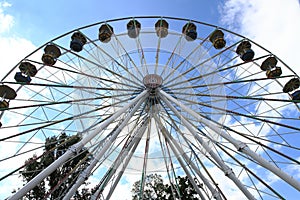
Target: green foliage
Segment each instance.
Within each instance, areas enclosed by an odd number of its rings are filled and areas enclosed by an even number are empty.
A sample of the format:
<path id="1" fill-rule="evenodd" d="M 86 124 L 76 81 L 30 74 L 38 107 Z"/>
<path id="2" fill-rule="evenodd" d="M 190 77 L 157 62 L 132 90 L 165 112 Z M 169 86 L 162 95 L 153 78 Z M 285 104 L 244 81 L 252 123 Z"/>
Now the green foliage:
<path id="1" fill-rule="evenodd" d="M 47 199 L 61 199 L 69 188 L 75 183 L 79 173 L 85 169 L 88 165 L 91 158 L 88 154 L 90 153 L 85 150 L 81 150 L 74 158 L 65 163 L 60 167 L 58 168 L 43 181 L 27 194 L 26 197 L 28 199 L 44 199 L 45 196 L 49 195 Z M 40 172 L 47 167 L 61 156 L 67 151 L 70 146 L 78 142 L 81 138 L 77 136 L 69 137 L 64 132 L 58 137 L 53 136 L 46 139 L 45 143 L 44 154 L 39 158 L 35 155 L 27 160 L 25 163 L 26 165 L 23 171 L 19 171 L 25 183 L 31 180 Z M 84 188 L 74 194 L 74 199 L 89 199 L 91 193 L 89 189 Z M 76 169 L 73 171 L 74 167 Z"/>
<path id="2" fill-rule="evenodd" d="M 199 195 L 198 195 L 193 186 L 189 180 L 188 177 L 182 177 L 178 176 L 175 183 L 167 184 L 163 184 L 163 180 L 161 175 L 153 174 L 151 174 L 146 176 L 145 181 L 145 185 L 144 189 L 143 194 L 143 199 L 152 200 L 176 200 L 180 199 L 184 200 L 196 200 L 200 199 Z M 133 200 L 137 200 L 142 199 L 141 197 L 140 199 L 141 191 L 141 180 L 137 181 L 133 184 L 132 193 L 132 198 Z M 200 187 L 199 183 L 198 186 Z M 180 194 L 180 198 L 179 197 Z"/>
<path id="3" fill-rule="evenodd" d="M 162 175 L 153 174 L 149 174 L 151 175 L 146 176 L 145 180 L 145 184 L 144 188 L 143 197 L 145 199 L 151 199 L 149 200 L 156 199 L 166 199 L 166 195 L 165 191 L 166 189 L 164 183 L 163 185 L 163 180 L 161 176 Z M 137 200 L 140 199 L 140 195 L 141 181 L 138 181 L 134 183 L 132 191 L 133 193 L 133 200 Z"/>
<path id="4" fill-rule="evenodd" d="M 179 196 L 177 192 L 173 193 L 173 194 L 175 197 L 175 199 L 190 200 L 196 200 L 200 199 L 198 195 L 190 181 L 187 176 L 183 177 L 178 176 L 176 179 L 177 181 L 177 187 L 176 184 L 172 183 L 173 188 L 177 188 L 177 189 L 179 192 L 181 198 L 179 198 Z M 166 191 L 170 194 L 172 194 L 172 190 L 170 185 L 167 185 L 167 187 Z M 173 195 L 170 199 L 174 199 Z M 194 181 L 197 183 L 197 180 Z M 199 187 L 200 187 L 199 183 L 198 186 Z"/>

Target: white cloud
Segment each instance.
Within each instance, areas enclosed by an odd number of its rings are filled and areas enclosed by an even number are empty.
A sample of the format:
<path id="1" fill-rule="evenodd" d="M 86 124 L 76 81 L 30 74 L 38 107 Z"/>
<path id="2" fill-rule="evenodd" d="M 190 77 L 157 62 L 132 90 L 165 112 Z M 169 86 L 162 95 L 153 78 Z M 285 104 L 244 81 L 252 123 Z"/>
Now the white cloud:
<path id="1" fill-rule="evenodd" d="M 247 1 L 239 0 L 226 0 L 222 8 L 220 8 L 222 14 L 221 23 L 229 29 L 250 39 L 270 51 L 278 57 L 299 75 L 300 71 L 298 59 L 298 44 L 300 44 L 300 40 L 299 36 L 300 32 L 300 6 L 299 1 L 295 0 L 288 0 L 284 1 L 280 0 L 266 0 L 262 1 L 258 0 Z M 268 111 L 269 116 L 277 116 L 277 114 L 270 109 L 269 106 L 263 104 L 256 108 L 260 112 Z M 264 177 L 270 185 L 271 184 L 281 180 L 277 177 L 270 173 L 269 173 Z M 296 175 L 299 169 L 290 167 L 288 173 L 292 175 Z M 272 106 L 280 108 L 281 102 L 272 102 Z M 249 130 L 255 133 L 257 129 L 253 123 L 252 126 Z M 290 107 L 282 107 L 281 109 L 277 109 L 279 112 L 288 110 Z M 264 130 L 260 132 L 266 133 L 270 127 L 263 126 Z M 267 87 L 269 92 L 277 88 Z M 288 70 L 283 68 L 283 74 Z M 279 98 L 285 98 L 281 96 L 275 96 Z M 280 67 L 282 67 L 283 63 L 280 63 Z"/>
<path id="2" fill-rule="evenodd" d="M 1 66 L 0 77 L 1 79 L 22 59 L 30 52 L 37 48 L 29 40 L 11 35 L 6 37 L 6 33 L 13 31 L 14 19 L 12 15 L 4 13 L 6 9 L 12 6 L 9 2 L 0 2 L 0 46 L 1 46 L 0 50 Z M 4 162 L 0 162 L 2 166 L 0 171 L 1 177 L 9 172 L 18 166 L 21 166 L 23 161 L 26 159 L 27 153 L 26 155 L 19 157 L 15 159 L 10 159 Z M 1 184 L 0 198 L 4 198 L 11 194 L 13 189 L 17 189 L 20 184 L 20 180 L 17 175 L 10 177 L 6 182 L 6 188 Z M 7 152 L 1 156 L 1 158 L 6 157 L 15 153 L 18 147 L 18 143 L 2 143 L 0 147 L 1 152 Z M 4 130 L 0 131 L 5 135 L 10 135 L 12 130 L 14 132 L 12 128 L 9 133 Z M 10 119 L 7 123 L 11 122 L 16 119 Z"/>
<path id="3" fill-rule="evenodd" d="M 294 178 L 299 179 L 300 179 L 300 166 L 298 165 L 292 165 L 288 167 L 287 170 L 289 172 L 291 173 L 289 174 L 294 174 Z M 300 157 L 299 157 L 297 158 L 295 159 L 299 161 L 300 161 Z"/>
<path id="4" fill-rule="evenodd" d="M 6 9 L 12 6 L 13 5 L 9 3 L 4 1 L 5 2 L 0 2 L 0 47 L 1 69 L 0 76 L 1 78 L 23 58 L 35 49 L 36 49 L 35 45 L 32 44 L 32 42 L 26 39 L 14 36 L 13 34 L 8 36 L 4 34 L 15 31 L 13 28 L 14 22 L 14 18 L 12 15 L 8 14 L 5 13 Z"/>
<path id="5" fill-rule="evenodd" d="M 1 69 L 0 76 L 1 78 L 8 73 L 10 69 L 11 69 L 22 59 L 30 52 L 31 52 L 36 48 L 32 43 L 32 42 L 27 40 L 23 38 L 15 37 L 1 37 L 0 35 L 0 43 L 1 49 L 0 47 L 1 63 Z"/>
<path id="6" fill-rule="evenodd" d="M 7 2 L 0 2 L 0 34 L 9 30 L 13 25 L 14 21 L 13 16 L 9 15 L 4 13 L 5 8 L 9 7 L 12 5 Z"/>
<path id="7" fill-rule="evenodd" d="M 300 44 L 300 37 L 299 39 L 300 31 L 300 8 L 299 1 L 295 0 L 288 0 L 284 1 L 280 0 L 266 0 L 262 1 L 258 0 L 247 1 L 239 0 L 227 0 L 222 9 L 223 16 L 221 22 L 228 26 L 231 29 L 245 36 L 261 45 L 276 55 L 299 74 L 300 70 L 297 58 L 298 56 L 298 44 Z"/>

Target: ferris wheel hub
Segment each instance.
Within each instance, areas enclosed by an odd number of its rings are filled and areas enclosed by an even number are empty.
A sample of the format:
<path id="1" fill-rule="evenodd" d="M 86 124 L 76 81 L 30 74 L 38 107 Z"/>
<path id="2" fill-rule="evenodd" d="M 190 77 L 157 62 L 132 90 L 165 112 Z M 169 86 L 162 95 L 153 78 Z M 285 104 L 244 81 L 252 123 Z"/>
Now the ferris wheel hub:
<path id="1" fill-rule="evenodd" d="M 151 89 L 155 89 L 161 86 L 163 81 L 162 77 L 156 74 L 149 74 L 145 76 L 143 80 L 144 85 L 148 88 Z"/>

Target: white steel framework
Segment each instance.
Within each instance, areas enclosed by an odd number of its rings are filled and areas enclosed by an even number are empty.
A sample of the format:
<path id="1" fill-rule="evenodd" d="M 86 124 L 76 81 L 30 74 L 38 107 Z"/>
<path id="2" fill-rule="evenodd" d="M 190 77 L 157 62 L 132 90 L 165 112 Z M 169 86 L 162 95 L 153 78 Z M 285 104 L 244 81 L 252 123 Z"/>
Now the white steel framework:
<path id="1" fill-rule="evenodd" d="M 19 62 L 1 81 L 0 94 L 1 105 L 0 112 L 1 128 L 0 147 L 10 149 L 0 157 L 1 166 L 0 187 L 8 187 L 10 182 L 20 182 L 20 188 L 14 194 L 5 196 L 11 200 L 18 200 L 30 195 L 39 183 L 48 184 L 47 177 L 80 154 L 84 150 L 91 159 L 88 164 L 56 198 L 66 200 L 72 198 L 77 190 L 89 180 L 94 188 L 90 199 L 116 199 L 119 188 L 134 179 L 141 182 L 137 196 L 141 199 L 147 192 L 147 176 L 151 174 L 159 174 L 170 187 L 173 199 L 181 199 L 182 192 L 177 183 L 177 176 L 186 176 L 198 199 L 237 199 L 241 197 L 248 199 L 283 199 L 292 194 L 299 194 L 300 186 L 298 175 L 300 163 L 300 148 L 299 97 L 295 94 L 300 84 L 299 76 L 279 58 L 255 42 L 229 30 L 195 20 L 167 17 L 148 16 L 110 20 L 89 25 L 66 33 L 48 42 Z M 26 161 L 35 154 L 31 162 L 39 161 L 46 155 L 59 151 L 59 146 L 45 152 L 45 139 L 54 136 L 58 138 L 62 134 L 81 137 L 80 141 L 72 146 L 51 164 L 41 169 L 39 173 L 23 186 L 22 180 L 17 178 L 18 173 L 31 164 Z M 46 193 L 44 198 L 53 197 L 56 185 Z M 57 185 L 63 184 L 69 173 L 58 179 Z M 71 169 L 71 173 L 80 170 L 78 165 Z M 18 96 L 13 97 L 13 90 Z"/>

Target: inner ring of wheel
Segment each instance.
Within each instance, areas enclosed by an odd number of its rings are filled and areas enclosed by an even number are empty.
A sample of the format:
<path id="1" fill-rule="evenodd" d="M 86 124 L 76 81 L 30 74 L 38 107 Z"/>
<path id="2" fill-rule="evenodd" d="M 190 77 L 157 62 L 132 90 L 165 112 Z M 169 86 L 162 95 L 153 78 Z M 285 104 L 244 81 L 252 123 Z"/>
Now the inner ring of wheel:
<path id="1" fill-rule="evenodd" d="M 123 34 L 116 37 L 125 45 L 127 52 L 123 54 L 116 53 L 111 50 L 107 53 L 117 60 L 110 59 L 106 60 L 96 60 L 101 65 L 115 67 L 109 63 L 126 63 L 127 70 L 120 67 L 112 69 L 126 78 L 108 77 L 114 81 L 122 83 L 117 85 L 110 85 L 116 89 L 107 93 L 114 97 L 106 102 L 107 105 L 112 105 L 121 100 L 121 96 L 132 99 L 144 89 L 148 89 L 153 92 L 152 97 L 146 101 L 152 101 L 147 105 L 157 112 L 163 111 L 162 107 L 156 100 L 157 97 L 154 91 L 159 88 L 179 100 L 183 99 L 190 100 L 191 103 L 185 102 L 185 106 L 193 110 L 201 113 L 201 106 L 191 102 L 199 102 L 204 101 L 198 96 L 194 94 L 198 91 L 193 89 L 193 84 L 201 82 L 202 85 L 218 82 L 220 78 L 217 76 L 193 80 L 195 81 L 186 81 L 190 78 L 185 76 L 181 73 L 189 69 L 193 69 L 192 74 L 186 76 L 199 76 L 204 73 L 214 70 L 215 67 L 213 61 L 207 65 L 197 66 L 198 58 L 205 59 L 209 56 L 204 48 L 200 47 L 192 58 L 187 58 L 187 54 L 190 50 L 172 53 L 172 49 L 168 49 L 168 46 L 160 47 L 161 54 L 169 58 L 171 54 L 175 62 L 179 63 L 184 60 L 184 64 L 178 68 L 171 63 L 166 64 L 166 61 L 156 63 L 147 59 L 150 56 L 154 57 L 152 52 L 156 52 L 156 48 L 152 46 L 143 46 L 143 55 L 147 63 L 140 59 L 140 51 L 136 49 L 135 40 L 128 40 L 127 35 Z M 151 147 L 148 156 L 149 160 L 148 165 L 148 171 L 156 171 L 164 166 L 162 161 L 163 157 L 159 149 Z M 144 152 L 143 148 L 138 148 L 132 158 L 128 168 L 131 171 L 140 171 Z M 87 118 L 78 120 L 79 130 L 85 130 L 92 124 L 96 124 L 96 121 L 92 122 Z M 142 31 L 139 38 L 142 42 L 146 36 L 148 40 L 158 40 L 154 31 L 150 32 L 148 31 L 144 35 Z M 104 163 L 107 166 L 111 166 L 114 159 L 121 149 L 116 148 L 112 156 L 108 157 Z M 90 79 L 86 80 L 78 76 L 78 80 L 84 81 L 83 85 L 89 84 L 101 86 L 97 80 Z M 116 106 L 112 106 L 106 114 L 111 114 L 115 112 L 120 108 L 126 104 L 126 100 Z M 87 102 L 86 105 L 79 105 L 77 111 L 82 112 L 92 109 L 87 106 L 90 102 Z M 189 135 L 187 129 L 183 127 L 179 118 L 178 125 L 187 138 L 193 136 Z M 183 41 L 192 48 L 196 49 L 199 44 L 195 42 L 189 42 Z M 138 58 L 137 66 L 130 64 L 131 58 Z M 193 119 L 187 112 L 181 112 L 182 116 L 188 119 Z M 86 93 L 82 98 L 93 97 L 97 92 L 93 93 Z M 128 130 L 132 128 L 129 123 L 121 135 L 126 135 Z M 157 137 L 157 133 L 152 129 L 151 137 L 152 141 Z M 169 37 L 177 40 L 180 36 L 177 32 Z M 174 79 L 177 79 L 177 86 L 168 87 Z M 100 72 L 94 71 L 94 76 L 104 76 Z M 217 135 L 211 132 L 209 137 L 217 139 Z M 195 127 L 200 125 L 194 120 L 190 120 Z M 102 136 L 99 136 L 95 141 L 90 143 L 98 143 Z M 131 87 L 125 85 L 132 85 L 131 79 L 137 83 Z M 185 153 L 189 153 L 188 147 L 183 147 Z M 210 88 L 206 86 L 207 94 L 210 92 Z M 205 154 L 205 151 L 200 147 L 201 153 Z M 134 87 L 139 87 L 141 90 L 135 90 Z M 181 55 L 182 52 L 187 52 L 186 55 Z M 145 140 L 146 134 L 144 134 L 142 140 Z M 100 103 L 104 106 L 105 101 Z M 111 42 L 115 42 L 113 37 Z M 162 166 L 157 166 L 159 162 Z M 82 95 L 82 90 L 79 94 Z M 186 89 L 179 89 L 181 87 Z M 215 116 L 208 116 L 212 118 Z M 99 53 L 93 53 L 97 55 Z M 175 157 L 173 154 L 171 157 Z M 210 98 L 209 96 L 206 101 Z"/>

